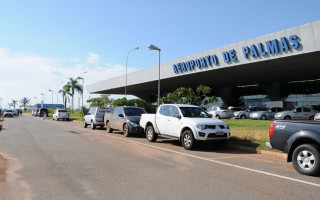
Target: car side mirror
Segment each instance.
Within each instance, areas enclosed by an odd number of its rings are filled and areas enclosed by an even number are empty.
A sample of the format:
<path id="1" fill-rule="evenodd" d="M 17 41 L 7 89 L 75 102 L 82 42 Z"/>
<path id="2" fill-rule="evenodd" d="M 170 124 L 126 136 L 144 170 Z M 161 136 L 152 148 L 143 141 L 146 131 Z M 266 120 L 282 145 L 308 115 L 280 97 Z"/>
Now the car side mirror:
<path id="1" fill-rule="evenodd" d="M 180 118 L 180 115 L 178 114 L 173 114 L 173 117 L 176 118 Z"/>
<path id="2" fill-rule="evenodd" d="M 90 115 L 89 111 L 86 115 Z"/>
<path id="3" fill-rule="evenodd" d="M 123 118 L 125 116 L 123 114 L 119 114 L 118 116 Z"/>
<path id="4" fill-rule="evenodd" d="M 293 109 L 293 113 L 296 113 L 298 111 L 294 110 Z"/>
<path id="5" fill-rule="evenodd" d="M 208 115 L 212 118 L 213 118 L 213 115 L 211 114 Z"/>

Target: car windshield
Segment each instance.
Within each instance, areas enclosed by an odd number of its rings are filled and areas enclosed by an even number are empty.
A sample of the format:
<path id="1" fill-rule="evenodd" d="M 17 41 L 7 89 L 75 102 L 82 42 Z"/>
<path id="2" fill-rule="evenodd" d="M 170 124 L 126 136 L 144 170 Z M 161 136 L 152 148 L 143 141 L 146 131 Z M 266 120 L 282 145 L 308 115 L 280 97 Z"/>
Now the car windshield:
<path id="1" fill-rule="evenodd" d="M 4 112 L 12 112 L 12 110 L 7 110 Z"/>
<path id="2" fill-rule="evenodd" d="M 180 109 L 184 117 L 197 118 L 211 118 L 211 115 L 206 112 L 203 108 L 197 107 L 180 107 Z"/>
<path id="3" fill-rule="evenodd" d="M 124 109 L 125 115 L 128 116 L 142 116 L 140 115 L 146 113 L 146 111 L 144 109 L 140 108 L 127 107 L 125 108 Z"/>
<path id="4" fill-rule="evenodd" d="M 65 110 L 58 110 L 58 112 L 68 112 Z"/>

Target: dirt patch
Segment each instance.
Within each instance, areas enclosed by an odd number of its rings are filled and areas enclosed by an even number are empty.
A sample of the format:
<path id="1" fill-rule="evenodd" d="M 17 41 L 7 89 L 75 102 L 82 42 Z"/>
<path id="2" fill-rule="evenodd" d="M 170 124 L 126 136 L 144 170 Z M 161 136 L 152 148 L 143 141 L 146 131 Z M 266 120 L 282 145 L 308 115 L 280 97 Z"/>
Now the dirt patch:
<path id="1" fill-rule="evenodd" d="M 0 183 L 4 183 L 6 179 L 6 175 L 7 163 L 7 159 L 5 158 L 1 155 L 0 156 Z"/>
<path id="2" fill-rule="evenodd" d="M 5 186 L 6 178 L 7 174 L 6 173 L 7 169 L 8 161 L 6 158 L 1 155 L 0 156 L 0 199 L 4 199 L 4 196 L 3 196 L 6 190 Z"/>

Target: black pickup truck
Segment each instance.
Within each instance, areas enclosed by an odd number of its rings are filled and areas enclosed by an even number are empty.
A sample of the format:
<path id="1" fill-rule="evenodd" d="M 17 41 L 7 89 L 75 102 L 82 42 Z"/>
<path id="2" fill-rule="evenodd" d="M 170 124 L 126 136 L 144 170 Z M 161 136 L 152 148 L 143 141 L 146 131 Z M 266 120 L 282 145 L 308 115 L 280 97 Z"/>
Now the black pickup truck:
<path id="1" fill-rule="evenodd" d="M 294 168 L 300 173 L 306 175 L 318 175 L 320 171 L 320 123 L 316 121 L 298 121 L 279 120 L 273 121 L 270 125 L 269 132 L 270 142 L 266 142 L 266 146 L 271 149 L 276 149 L 281 150 L 288 154 L 287 162 L 293 162 Z"/>

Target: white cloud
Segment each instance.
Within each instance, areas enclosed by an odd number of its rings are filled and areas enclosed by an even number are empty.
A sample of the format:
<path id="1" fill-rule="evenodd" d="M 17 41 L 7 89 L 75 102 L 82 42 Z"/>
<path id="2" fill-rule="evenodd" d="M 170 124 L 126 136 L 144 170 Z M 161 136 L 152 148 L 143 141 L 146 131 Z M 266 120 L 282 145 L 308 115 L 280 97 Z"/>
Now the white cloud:
<path id="1" fill-rule="evenodd" d="M 0 98 L 2 98 L 2 105 L 0 104 L 3 108 L 8 107 L 8 104 L 13 100 L 20 100 L 24 97 L 31 99 L 31 103 L 34 104 L 36 99 L 39 103 L 43 97 L 41 93 L 45 93 L 44 97 L 45 103 L 52 103 L 52 93 L 48 91 L 50 89 L 54 91 L 53 98 L 53 103 L 57 103 L 57 94 L 59 103 L 62 103 L 61 95 L 56 93 L 68 82 L 69 77 L 75 78 L 81 75 L 84 79 L 84 85 L 86 85 L 121 75 L 125 73 L 125 67 L 119 64 L 113 65 L 109 63 L 105 63 L 100 66 L 97 63 L 100 58 L 97 54 L 89 53 L 87 61 L 97 64 L 96 66 L 92 67 L 87 66 L 86 63 L 74 63 L 73 67 L 66 67 L 62 64 L 71 60 L 64 61 L 54 58 L 42 57 L 37 55 L 33 55 L 13 52 L 5 48 L 0 47 Z M 75 95 L 75 107 L 77 107 L 79 102 L 78 95 Z M 88 95 L 85 89 L 84 94 L 84 103 L 89 97 L 89 93 Z M 138 69 L 128 68 L 128 72 L 136 71 Z M 78 83 L 82 84 L 81 79 Z M 82 61 L 86 59 L 78 59 Z M 88 73 L 82 73 L 86 71 Z"/>
<path id="2" fill-rule="evenodd" d="M 98 64 L 99 59 L 100 61 L 100 56 L 97 54 L 95 54 L 91 52 L 89 53 L 88 53 L 86 62 L 89 64 Z"/>

